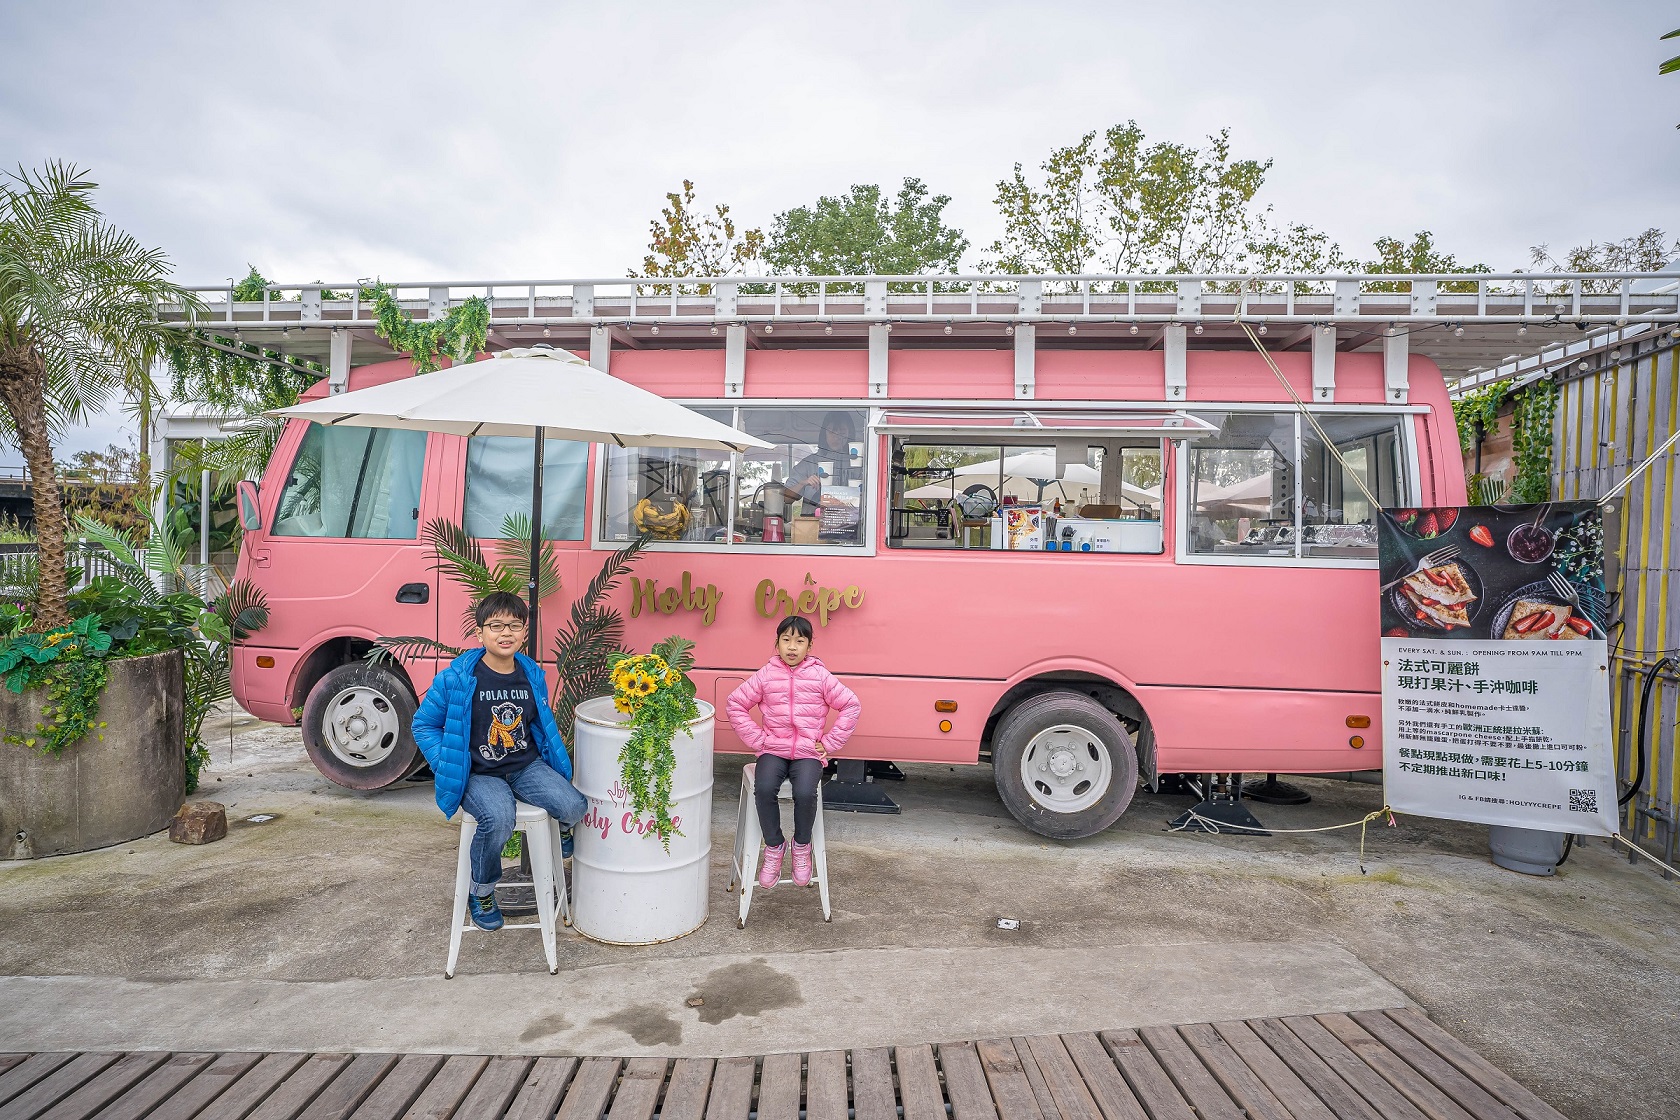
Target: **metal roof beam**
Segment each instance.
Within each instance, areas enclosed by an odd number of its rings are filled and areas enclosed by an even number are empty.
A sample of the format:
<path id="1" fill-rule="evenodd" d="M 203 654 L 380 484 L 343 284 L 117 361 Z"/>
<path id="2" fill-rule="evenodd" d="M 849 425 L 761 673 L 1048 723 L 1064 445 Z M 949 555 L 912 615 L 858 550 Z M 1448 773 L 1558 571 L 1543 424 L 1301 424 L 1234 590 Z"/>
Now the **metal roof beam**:
<path id="1" fill-rule="evenodd" d="M 1299 328 L 1280 342 L 1277 349 L 1287 351 L 1308 343 L 1313 340 L 1316 324 L 1308 324 Z"/>

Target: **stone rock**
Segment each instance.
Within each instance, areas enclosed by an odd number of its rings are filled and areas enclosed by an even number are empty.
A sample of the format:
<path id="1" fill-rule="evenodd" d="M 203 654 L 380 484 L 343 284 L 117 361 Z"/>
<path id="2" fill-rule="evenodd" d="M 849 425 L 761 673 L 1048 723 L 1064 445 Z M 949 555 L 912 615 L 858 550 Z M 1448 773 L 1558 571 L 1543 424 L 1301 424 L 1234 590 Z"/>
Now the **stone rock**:
<path id="1" fill-rule="evenodd" d="M 169 823 L 169 837 L 172 842 L 194 845 L 210 843 L 225 838 L 227 831 L 226 813 L 223 805 L 212 801 L 200 800 L 188 802 L 181 807 Z"/>

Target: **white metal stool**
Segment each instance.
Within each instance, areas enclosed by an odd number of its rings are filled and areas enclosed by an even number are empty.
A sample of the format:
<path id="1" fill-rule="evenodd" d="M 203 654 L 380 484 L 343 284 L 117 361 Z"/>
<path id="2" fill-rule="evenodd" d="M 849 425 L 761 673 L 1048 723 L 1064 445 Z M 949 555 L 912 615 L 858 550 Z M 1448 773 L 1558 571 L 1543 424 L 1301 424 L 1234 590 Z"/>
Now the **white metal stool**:
<path id="1" fill-rule="evenodd" d="M 540 929 L 550 975 L 558 972 L 556 923 L 558 918 L 570 926 L 570 907 L 563 867 L 559 860 L 561 845 L 558 822 L 543 809 L 523 802 L 516 802 L 515 833 L 522 833 L 528 850 L 538 914 L 537 923 L 504 924 L 503 929 Z M 463 932 L 478 930 L 467 915 L 472 879 L 470 849 L 477 827 L 477 820 L 462 809 L 451 939 L 445 976 L 452 979 L 455 974 Z"/>
<path id="2" fill-rule="evenodd" d="M 744 929 L 757 879 L 758 864 L 763 845 L 763 836 L 755 805 L 756 763 L 748 763 L 743 768 L 731 880 L 727 889 L 731 891 L 740 886 L 738 928 Z M 813 882 L 818 888 L 825 922 L 831 920 L 824 826 L 823 782 L 819 781 L 817 807 L 812 836 Z M 784 780 L 778 794 L 778 800 L 791 800 L 791 780 Z M 778 879 L 779 884 L 791 884 L 791 876 Z M 791 867 L 791 856 L 784 864 L 784 868 Z"/>

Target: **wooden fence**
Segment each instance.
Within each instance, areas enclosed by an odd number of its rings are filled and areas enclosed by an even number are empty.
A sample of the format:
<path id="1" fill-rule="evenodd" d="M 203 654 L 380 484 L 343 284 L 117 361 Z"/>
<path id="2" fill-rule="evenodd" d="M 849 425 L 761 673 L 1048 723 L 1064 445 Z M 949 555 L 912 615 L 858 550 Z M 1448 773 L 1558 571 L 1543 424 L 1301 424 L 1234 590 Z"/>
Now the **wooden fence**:
<path id="1" fill-rule="evenodd" d="M 1680 671 L 1680 572 L 1680 543 L 1674 530 L 1680 494 L 1675 488 L 1680 444 L 1660 456 L 1607 510 L 1605 528 L 1607 562 L 1606 585 L 1612 594 L 1612 721 L 1622 781 L 1641 779 L 1640 789 L 1624 810 L 1624 833 L 1674 863 L 1680 811 Z M 1560 388 L 1554 424 L 1554 496 L 1561 500 L 1599 498 L 1611 491 L 1680 427 L 1680 348 L 1666 335 L 1666 341 L 1629 347 L 1586 371 L 1573 364 L 1558 376 Z M 1648 677 L 1652 678 L 1647 722 L 1639 726 L 1640 699 Z"/>

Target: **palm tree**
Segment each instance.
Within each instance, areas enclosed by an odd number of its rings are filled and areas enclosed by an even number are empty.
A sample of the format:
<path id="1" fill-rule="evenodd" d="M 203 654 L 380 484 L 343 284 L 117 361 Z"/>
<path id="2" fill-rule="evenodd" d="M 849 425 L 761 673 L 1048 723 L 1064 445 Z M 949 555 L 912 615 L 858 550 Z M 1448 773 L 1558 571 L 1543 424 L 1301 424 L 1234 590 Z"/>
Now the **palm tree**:
<path id="1" fill-rule="evenodd" d="M 0 182 L 0 436 L 15 438 L 29 469 L 39 552 L 39 595 L 35 623 L 44 630 L 67 625 L 66 522 L 53 459 L 54 434 L 103 406 L 113 395 L 143 387 L 151 395 L 150 369 L 170 339 L 170 331 L 155 314 L 158 303 L 180 304 L 192 318 L 201 310 L 200 300 L 166 279 L 171 269 L 161 249 L 149 249 L 106 221 L 90 200 L 95 185 L 75 166 L 54 160 L 35 173 L 21 169 Z"/>

